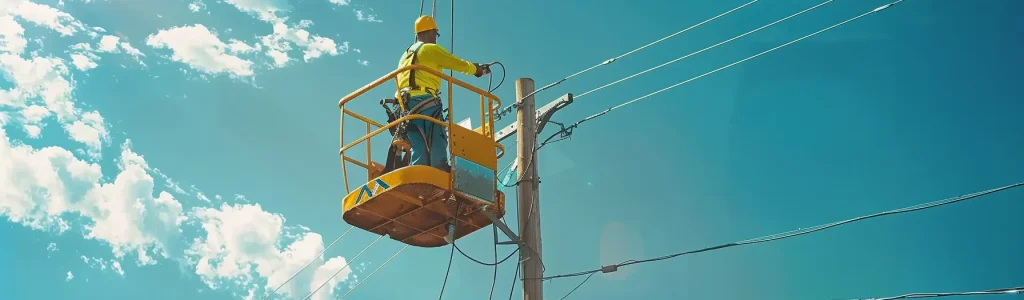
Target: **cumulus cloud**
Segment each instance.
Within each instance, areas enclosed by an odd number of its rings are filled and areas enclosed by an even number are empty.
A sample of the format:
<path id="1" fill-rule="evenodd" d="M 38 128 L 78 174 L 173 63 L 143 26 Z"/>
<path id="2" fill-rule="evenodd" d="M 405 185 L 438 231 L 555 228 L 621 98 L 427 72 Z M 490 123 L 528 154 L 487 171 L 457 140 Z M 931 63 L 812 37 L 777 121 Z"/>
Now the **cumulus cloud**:
<path id="1" fill-rule="evenodd" d="M 101 258 L 91 258 L 84 256 L 79 257 L 89 266 L 93 268 L 97 268 L 103 271 L 110 269 L 112 271 L 121 276 L 125 276 L 125 273 L 121 266 L 120 262 L 113 260 L 108 260 Z"/>
<path id="2" fill-rule="evenodd" d="M 7 106 L 22 109 L 24 130 L 31 137 L 38 137 L 41 131 L 38 123 L 52 112 L 65 129 L 75 140 L 87 146 L 90 154 L 98 159 L 100 146 L 110 138 L 103 119 L 97 112 L 84 112 L 76 107 L 72 95 L 74 84 L 69 78 L 69 69 L 62 59 L 55 57 L 36 57 L 26 58 L 8 53 L 0 53 L 0 73 L 14 83 L 14 88 L 0 92 L 0 106 Z M 49 112 L 42 112 L 43 106 Z"/>
<path id="3" fill-rule="evenodd" d="M 325 246 L 321 236 L 301 226 L 286 226 L 283 216 L 267 212 L 241 195 L 234 195 L 235 205 L 223 204 L 221 195 L 213 195 L 222 206 L 188 209 L 168 191 L 189 195 L 175 181 L 147 163 L 143 156 L 133 151 L 129 140 L 123 143 L 113 165 L 104 170 L 97 161 L 99 149 L 110 144 L 107 124 L 99 112 L 79 109 L 72 94 L 76 86 L 69 69 L 85 72 L 97 67 L 98 54 L 123 52 L 138 57 L 143 55 L 119 36 L 98 34 L 106 31 L 99 28 L 87 28 L 67 14 L 48 6 L 37 5 L 23 0 L 0 1 L 0 74 L 12 84 L 0 90 L 0 169 L 0 218 L 37 230 L 64 233 L 73 228 L 85 237 L 110 246 L 112 259 L 80 257 L 86 264 L 124 276 L 122 264 L 132 261 L 139 265 L 150 265 L 166 258 L 185 263 L 211 287 L 237 286 L 252 298 L 259 292 L 281 284 L 310 260 L 310 266 L 281 290 L 280 294 L 304 296 L 321 283 L 328 283 L 313 299 L 331 299 L 335 289 L 352 274 L 344 257 L 323 258 L 317 255 Z M 208 73 L 226 72 L 238 76 L 252 75 L 251 62 L 233 55 L 262 52 L 265 45 L 232 40 L 224 43 L 202 25 L 168 28 L 148 37 L 147 46 L 171 50 L 173 59 Z M 98 40 L 94 45 L 81 43 L 70 46 L 68 59 L 25 52 L 27 41 L 20 19 L 49 28 L 63 36 L 85 31 Z M 9 129 L 21 127 L 29 138 L 38 137 L 45 125 L 52 120 L 61 125 L 69 138 L 89 148 L 92 160 L 79 157 L 63 147 L 29 145 L 8 135 Z M 307 59 L 347 51 L 347 42 L 339 46 L 330 39 L 323 40 L 300 29 L 311 24 L 306 22 L 281 34 L 281 40 L 305 47 Z M 242 5 L 254 12 L 278 12 L 259 3 L 275 3 L 267 0 L 228 0 L 235 5 Z M 192 186 L 191 192 L 206 205 L 215 203 Z M 185 233 L 195 225 L 200 236 Z M 57 243 L 50 243 L 46 251 L 57 251 Z M 71 280 L 74 275 L 69 271 L 64 279 Z M 156 184 L 154 177 L 162 179 L 163 185 Z M 327 281 L 337 271 L 339 275 Z"/>
<path id="4" fill-rule="evenodd" d="M 20 122 L 25 133 L 31 138 L 39 138 L 42 132 L 42 121 L 52 115 L 62 124 L 66 132 L 72 135 L 73 139 L 86 145 L 89 153 L 95 158 L 99 158 L 99 150 L 104 142 L 108 141 L 109 135 L 101 116 L 95 112 L 84 112 L 76 107 L 72 94 L 74 82 L 69 75 L 69 68 L 63 59 L 50 56 L 39 56 L 36 52 L 26 56 L 24 52 L 26 44 L 23 27 L 11 16 L 4 13 L 17 15 L 26 20 L 41 24 L 62 34 L 68 33 L 67 28 L 85 28 L 71 16 L 47 6 L 41 7 L 31 2 L 15 1 L 20 2 L 0 9 L 0 28 L 0 74 L 14 85 L 10 89 L 0 90 L 0 108 L 12 108 L 20 111 Z M 71 55 L 71 64 L 82 71 L 96 67 L 94 59 L 86 54 Z M 78 24 L 77 26 L 61 27 L 63 23 Z"/>
<path id="5" fill-rule="evenodd" d="M 267 55 L 271 57 L 274 61 L 274 65 L 279 67 L 287 64 L 291 59 L 286 55 L 292 49 L 291 44 L 304 48 L 303 55 L 303 60 L 307 62 L 311 59 L 318 58 L 325 54 L 334 56 L 348 51 L 348 42 L 345 42 L 340 46 L 332 39 L 312 34 L 304 29 L 312 25 L 312 21 L 304 20 L 294 27 L 290 27 L 286 24 L 282 22 L 273 24 L 273 33 L 269 35 L 261 37 L 261 43 L 267 47 Z"/>
<path id="6" fill-rule="evenodd" d="M 116 53 L 122 51 L 135 57 L 144 56 L 139 50 L 135 48 L 129 43 L 125 41 L 121 41 L 120 37 L 109 35 L 104 35 L 101 39 L 98 45 L 98 51 L 101 52 Z"/>
<path id="7" fill-rule="evenodd" d="M 71 281 L 74 277 L 72 272 L 70 271 L 69 270 L 66 274 L 65 282 L 66 281 Z"/>
<path id="8" fill-rule="evenodd" d="M 282 67 L 288 64 L 292 59 L 288 53 L 293 50 L 293 45 L 302 49 L 303 54 L 302 59 L 306 62 L 324 55 L 334 56 L 348 51 L 348 42 L 339 43 L 330 38 L 312 34 L 304 29 L 312 25 L 312 20 L 303 20 L 294 26 L 286 25 L 287 17 L 280 16 L 292 8 L 285 0 L 224 0 L 241 11 L 255 15 L 259 19 L 268 23 L 272 24 L 272 34 L 260 37 L 260 43 L 266 47 L 265 54 L 271 61 L 271 65 L 275 67 Z M 244 53 L 248 50 L 261 51 L 258 46 L 254 49 L 243 43 L 234 48 L 236 44 L 232 43 L 231 49 L 233 53 Z M 348 0 L 330 0 L 333 4 L 348 5 Z M 361 11 L 357 17 L 370 20 L 376 21 L 375 16 L 363 17 Z"/>
<path id="9" fill-rule="evenodd" d="M 335 257 L 325 261 L 317 255 L 325 248 L 322 238 L 319 234 L 307 232 L 283 249 L 276 246 L 286 234 L 282 216 L 264 211 L 259 204 L 222 204 L 220 208 L 198 208 L 192 214 L 205 231 L 205 236 L 196 240 L 188 252 L 195 265 L 195 272 L 212 288 L 219 288 L 226 285 L 244 287 L 252 285 L 259 277 L 269 290 L 278 287 L 309 261 L 314 261 L 278 292 L 293 297 L 305 296 L 335 273 L 341 270 L 313 299 L 324 299 L 333 293 L 334 288 L 351 274 L 344 257 Z"/>
<path id="10" fill-rule="evenodd" d="M 0 52 L 5 52 L 19 55 L 24 51 L 27 46 L 27 40 L 23 37 L 24 29 L 18 22 L 16 22 L 13 16 L 6 15 L 0 10 Z"/>
<path id="11" fill-rule="evenodd" d="M 49 6 L 35 3 L 24 0 L 6 0 L 11 1 L 6 4 L 11 13 L 37 25 L 49 28 L 59 33 L 63 36 L 69 36 L 79 31 L 87 31 L 87 29 L 82 23 L 66 13 Z M 2 9 L 0 9 L 0 14 L 2 14 Z"/>
<path id="12" fill-rule="evenodd" d="M 70 124 L 66 129 L 70 137 L 74 140 L 88 146 L 92 149 L 99 149 L 104 141 L 109 141 L 109 132 L 105 126 L 103 117 L 97 111 L 92 111 L 81 114 L 79 119 Z"/>
<path id="13" fill-rule="evenodd" d="M 377 19 L 376 15 L 368 13 L 362 10 L 356 9 L 357 10 L 354 10 L 358 21 L 364 21 L 374 23 L 381 23 L 384 21 Z"/>
<path id="14" fill-rule="evenodd" d="M 259 51 L 261 48 L 260 44 L 256 44 L 255 46 L 251 46 L 244 42 L 234 39 L 229 40 L 228 48 L 230 52 L 237 54 L 244 54 Z"/>
<path id="15" fill-rule="evenodd" d="M 91 57 L 84 54 L 76 53 L 71 55 L 72 63 L 78 70 L 82 71 L 86 71 L 97 67 L 98 65 Z"/>
<path id="16" fill-rule="evenodd" d="M 205 4 L 200 0 L 193 0 L 188 6 L 189 10 L 193 12 L 198 12 L 206 8 Z"/>
<path id="17" fill-rule="evenodd" d="M 209 74 L 226 73 L 236 76 L 253 76 L 252 62 L 227 53 L 229 46 L 222 41 L 213 33 L 202 24 L 169 28 L 152 35 L 147 38 L 146 44 L 155 48 L 166 48 L 172 51 L 172 60 L 184 63 L 195 69 Z"/>
<path id="18" fill-rule="evenodd" d="M 244 12 L 256 15 L 260 20 L 267 21 L 282 21 L 283 19 L 278 16 L 278 13 L 282 13 L 291 9 L 291 6 L 289 5 L 287 0 L 224 0 L 225 2 L 234 6 L 241 11 Z"/>
<path id="19" fill-rule="evenodd" d="M 102 182 L 102 174 L 99 165 L 78 159 L 71 152 L 59 147 L 47 147 L 38 149 L 25 145 L 13 144 L 6 135 L 6 131 L 0 128 L 0 157 L 5 157 L 0 164 L 0 215 L 6 216 L 9 220 L 35 229 L 64 231 L 70 228 L 65 218 L 67 214 L 75 214 L 88 218 L 93 223 L 85 226 L 86 237 L 107 243 L 112 247 L 114 255 L 119 258 L 129 253 L 136 254 L 140 263 L 152 263 L 152 255 L 157 254 L 166 257 L 166 247 L 171 239 L 177 235 L 179 223 L 183 221 L 181 204 L 165 191 L 154 196 L 153 178 L 146 173 L 147 166 L 125 145 L 121 156 L 120 171 L 112 182 Z"/>
<path id="20" fill-rule="evenodd" d="M 369 65 L 369 62 L 365 60 L 359 59 L 357 61 L 360 65 L 367 66 Z"/>

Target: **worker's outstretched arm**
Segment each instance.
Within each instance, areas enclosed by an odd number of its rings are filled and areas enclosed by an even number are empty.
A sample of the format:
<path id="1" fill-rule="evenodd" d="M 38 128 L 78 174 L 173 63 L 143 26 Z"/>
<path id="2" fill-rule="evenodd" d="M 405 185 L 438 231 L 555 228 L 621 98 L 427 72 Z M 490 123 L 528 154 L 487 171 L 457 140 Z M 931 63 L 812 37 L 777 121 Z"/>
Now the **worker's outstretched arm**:
<path id="1" fill-rule="evenodd" d="M 439 63 L 442 68 L 453 70 L 469 75 L 480 76 L 482 72 L 478 72 L 476 64 L 471 63 L 453 55 L 441 46 L 436 44 L 428 44 L 421 47 L 419 55 L 425 59 Z"/>

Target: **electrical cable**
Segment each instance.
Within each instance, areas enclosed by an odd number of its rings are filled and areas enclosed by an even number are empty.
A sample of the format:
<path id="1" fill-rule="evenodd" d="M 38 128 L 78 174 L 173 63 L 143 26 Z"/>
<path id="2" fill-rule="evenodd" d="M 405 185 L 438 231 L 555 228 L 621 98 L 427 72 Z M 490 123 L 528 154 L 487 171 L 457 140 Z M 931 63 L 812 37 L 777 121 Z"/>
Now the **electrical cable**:
<path id="1" fill-rule="evenodd" d="M 515 286 L 517 282 L 518 277 L 520 268 L 521 267 L 521 263 L 516 263 L 516 268 L 514 272 L 514 276 L 512 281 L 512 285 L 510 289 L 509 298 L 507 299 L 511 300 L 513 296 L 515 290 Z"/>
<path id="2" fill-rule="evenodd" d="M 536 151 L 545 145 L 553 138 L 558 135 L 569 135 L 573 129 L 577 127 L 582 123 L 604 115 L 611 111 L 636 102 L 675 87 L 691 82 L 695 80 L 728 68 L 795 43 L 861 18 L 868 15 L 879 12 L 899 3 L 905 0 L 898 0 L 888 4 L 880 6 L 872 10 L 815 32 L 743 59 L 684 81 L 629 101 L 583 119 L 567 127 L 563 127 L 562 129 L 551 136 L 538 147 L 534 148 L 534 152 L 531 156 L 531 160 L 523 170 L 529 170 L 531 166 L 533 157 L 535 157 Z M 593 272 L 602 271 L 600 268 L 596 270 L 539 278 L 546 279 L 587 275 Z M 623 264 L 631 264 L 638 263 L 637 261 L 630 261 Z M 702 249 L 701 252 L 715 249 Z M 523 181 L 521 180 L 516 182 L 516 186 Z"/>
<path id="3" fill-rule="evenodd" d="M 375 273 L 381 269 L 390 262 L 409 246 L 409 244 L 406 244 L 387 260 L 379 266 L 377 268 L 364 278 L 356 283 L 356 285 L 350 288 L 346 293 L 342 295 L 339 299 L 342 299 L 357 288 L 364 282 L 371 278 Z"/>
<path id="4" fill-rule="evenodd" d="M 454 255 L 455 248 L 453 247 L 452 247 L 449 259 L 447 270 L 445 274 L 444 281 L 442 285 L 441 289 L 438 300 L 442 299 L 443 295 L 450 272 L 450 270 L 452 263 Z"/>
<path id="5" fill-rule="evenodd" d="M 560 299 L 562 300 L 566 299 L 574 292 L 585 283 L 594 275 L 597 274 L 596 272 L 594 273 L 592 273 L 588 276 L 582 281 L 574 288 L 569 292 Z"/>
<path id="6" fill-rule="evenodd" d="M 345 270 L 351 263 L 353 261 L 363 254 L 367 250 L 384 237 L 384 235 L 380 235 L 372 242 L 357 254 L 356 256 L 351 259 L 346 261 L 345 265 L 340 268 L 320 285 L 310 293 L 310 294 L 303 298 L 303 300 L 309 299 L 311 297 L 328 283 L 343 270 Z"/>
<path id="7" fill-rule="evenodd" d="M 616 271 L 621 267 L 637 264 L 659 261 L 686 255 L 745 245 L 763 243 L 795 237 L 819 231 L 846 224 L 888 215 L 902 214 L 951 204 L 1002 191 L 1018 187 L 1024 186 L 1024 181 L 1010 185 L 974 193 L 921 204 L 894 210 L 886 211 L 806 228 L 735 242 L 715 246 L 642 260 L 633 260 L 592 270 L 540 278 L 528 278 L 532 280 L 545 280 L 586 275 L 598 272 L 608 273 Z"/>
<path id="8" fill-rule="evenodd" d="M 346 235 L 354 228 L 354 226 L 350 226 L 349 229 L 340 235 L 331 243 L 326 247 L 318 254 L 311 259 L 284 282 L 280 284 L 277 288 L 273 289 L 264 299 L 265 300 L 270 298 L 274 294 L 281 288 L 293 279 L 304 270 L 314 261 L 318 258 L 322 256 L 326 251 L 332 247 Z"/>
<path id="9" fill-rule="evenodd" d="M 491 300 L 493 297 L 494 290 L 496 285 L 498 266 L 498 252 L 497 248 L 498 244 L 498 234 L 496 225 L 492 224 L 493 238 L 494 243 L 493 244 L 493 252 L 495 264 L 493 267 L 492 284 L 489 293 L 488 299 Z"/>
<path id="10" fill-rule="evenodd" d="M 934 298 L 938 297 L 961 296 L 989 295 L 1004 294 L 1024 294 L 1024 286 L 1017 286 L 1019 287 L 994 289 L 980 291 L 966 292 L 955 292 L 933 293 L 914 293 L 891 297 L 881 298 L 852 299 L 855 300 L 892 300 L 899 299 L 922 298 Z"/>
<path id="11" fill-rule="evenodd" d="M 880 6 L 870 11 L 801 37 L 775 47 L 718 68 L 667 87 L 612 107 L 605 110 L 582 119 L 569 126 L 563 128 L 559 133 L 569 133 L 583 123 L 602 116 L 612 111 L 642 100 L 671 89 L 691 82 L 726 69 L 785 47 L 811 37 L 861 18 L 868 15 L 882 11 L 905 0 L 898 0 L 888 4 Z"/>
<path id="12" fill-rule="evenodd" d="M 492 93 L 500 87 L 503 83 L 506 78 L 506 70 L 504 66 L 501 62 L 496 61 L 489 64 L 490 65 L 497 65 L 501 66 L 502 72 L 502 77 L 498 84 L 492 89 L 490 88 L 491 84 L 490 83 L 493 78 L 493 72 L 489 75 L 492 76 L 489 80 L 489 88 L 487 92 Z"/>
<path id="13" fill-rule="evenodd" d="M 444 279 L 438 299 L 442 299 L 443 295 L 449 275 L 454 256 L 454 253 L 456 248 L 454 244 L 455 231 L 457 227 L 458 220 L 458 216 L 460 212 L 462 201 L 456 201 L 455 215 L 450 222 L 454 225 L 451 228 L 451 234 L 453 237 L 451 250 L 448 264 Z"/>
<path id="14" fill-rule="evenodd" d="M 474 258 L 468 255 L 462 250 L 457 246 L 453 247 L 465 257 L 478 264 L 486 266 L 495 266 L 499 265 L 503 263 L 513 256 L 519 249 L 514 250 L 508 255 L 504 258 L 499 261 L 495 256 L 495 263 L 488 263 Z M 454 241 L 452 244 L 455 245 Z"/>
<path id="15" fill-rule="evenodd" d="M 635 77 L 655 70 L 660 68 L 677 62 L 733 41 L 785 21 L 811 11 L 834 1 L 835 0 L 827 0 L 819 4 L 770 23 L 755 29 L 718 43 L 664 63 L 660 65 L 653 67 L 604 85 L 574 96 L 574 99 L 578 99 L 596 91 L 609 87 Z"/>
<path id="16" fill-rule="evenodd" d="M 678 35 L 689 31 L 712 21 L 730 14 L 757 2 L 761 0 L 753 0 L 751 1 L 713 17 L 681 30 L 655 41 L 617 56 L 585 69 L 572 74 L 540 88 L 522 97 L 524 99 L 562 83 L 572 78 L 603 66 L 608 65 L 618 60 Z M 496 116 L 496 119 L 500 119 L 518 107 L 519 100 L 503 108 L 502 108 Z"/>

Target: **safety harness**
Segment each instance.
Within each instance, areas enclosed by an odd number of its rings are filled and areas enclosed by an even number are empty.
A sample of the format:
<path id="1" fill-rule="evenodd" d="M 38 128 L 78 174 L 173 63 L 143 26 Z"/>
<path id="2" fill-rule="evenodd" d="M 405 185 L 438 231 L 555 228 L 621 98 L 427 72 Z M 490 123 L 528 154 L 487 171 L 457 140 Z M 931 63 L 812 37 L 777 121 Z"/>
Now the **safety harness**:
<path id="1" fill-rule="evenodd" d="M 411 147 L 407 136 L 409 127 L 415 128 L 422 138 L 425 144 L 425 158 L 430 166 L 432 137 L 426 129 L 412 124 L 407 120 L 395 127 L 388 128 L 393 137 L 383 172 L 385 173 L 410 165 Z M 433 96 L 410 108 L 406 106 L 411 98 L 410 91 L 421 89 L 415 82 L 415 70 L 409 70 L 409 87 L 403 88 L 400 92 L 400 99 L 383 99 L 380 103 L 384 109 L 390 123 L 403 117 L 414 114 L 419 114 L 427 109 L 437 107 L 441 105 L 439 93 L 430 88 L 426 88 L 422 90 Z M 418 42 L 406 49 L 406 59 L 411 59 L 410 64 L 417 64 L 417 52 L 424 43 Z M 444 110 L 439 109 L 427 116 L 444 121 Z M 431 122 L 424 125 L 433 129 L 436 124 Z"/>

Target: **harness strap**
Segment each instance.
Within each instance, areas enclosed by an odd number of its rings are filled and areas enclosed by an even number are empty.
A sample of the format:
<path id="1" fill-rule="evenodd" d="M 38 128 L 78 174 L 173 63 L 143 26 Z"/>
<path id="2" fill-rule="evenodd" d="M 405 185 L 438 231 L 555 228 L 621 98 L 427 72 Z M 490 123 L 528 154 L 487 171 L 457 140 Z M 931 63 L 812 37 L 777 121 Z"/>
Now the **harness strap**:
<path id="1" fill-rule="evenodd" d="M 411 56 L 411 60 L 410 64 L 413 65 L 417 64 L 417 57 L 418 51 L 423 44 L 422 42 L 417 42 L 406 49 L 406 57 Z M 416 74 L 415 70 L 409 70 L 410 74 L 409 75 L 409 87 L 413 89 L 420 89 L 415 80 L 415 74 Z"/>
<path id="2" fill-rule="evenodd" d="M 386 173 L 398 168 L 406 166 L 410 163 L 410 156 L 407 149 L 403 149 L 396 144 L 396 140 L 402 140 L 407 141 L 408 127 L 413 126 L 424 141 L 425 147 L 425 155 L 428 165 L 431 165 L 432 135 L 428 134 L 429 131 L 421 127 L 430 126 L 430 129 L 437 125 L 432 122 L 423 126 L 417 126 L 406 121 L 396 127 L 388 128 L 393 137 L 392 144 L 389 148 L 384 171 Z M 402 99 L 383 99 L 380 103 L 384 109 L 388 117 L 388 123 L 412 114 L 419 114 L 429 108 L 438 107 L 442 104 L 439 97 L 435 96 L 421 102 L 410 109 L 403 111 L 403 107 L 398 103 L 407 103 L 409 99 L 409 94 L 405 91 L 401 96 Z M 443 115 L 443 110 L 436 110 L 428 116 L 439 120 Z M 386 104 L 398 105 L 399 112 L 397 113 Z"/>

